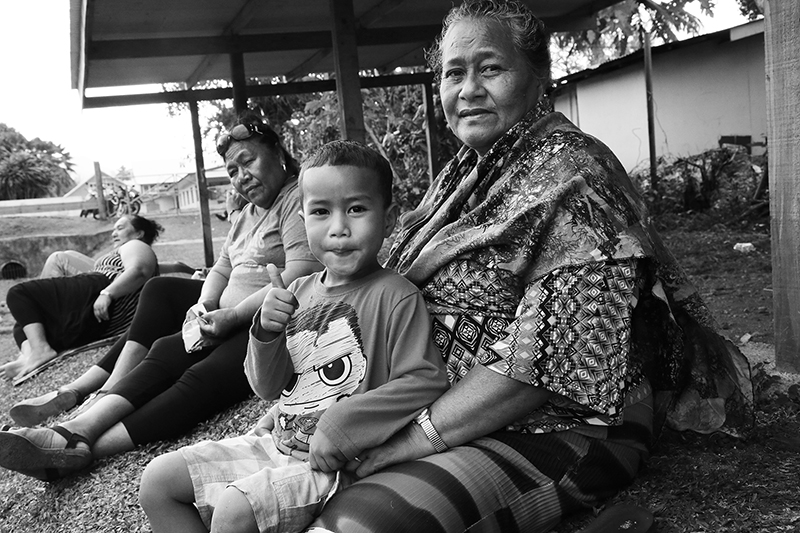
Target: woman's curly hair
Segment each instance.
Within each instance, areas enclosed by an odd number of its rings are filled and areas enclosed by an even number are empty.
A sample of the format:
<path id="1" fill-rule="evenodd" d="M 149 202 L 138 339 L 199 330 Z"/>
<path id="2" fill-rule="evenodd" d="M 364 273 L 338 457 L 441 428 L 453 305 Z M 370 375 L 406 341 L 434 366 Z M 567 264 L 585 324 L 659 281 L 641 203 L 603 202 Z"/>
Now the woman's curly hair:
<path id="1" fill-rule="evenodd" d="M 425 55 L 431 69 L 436 73 L 437 79 L 441 76 L 443 51 L 442 46 L 444 38 L 450 28 L 456 23 L 467 19 L 478 20 L 492 20 L 507 28 L 516 47 L 525 57 L 534 74 L 541 82 L 543 87 L 550 86 L 550 76 L 551 62 L 549 50 L 549 36 L 542 21 L 524 4 L 518 0 L 466 0 L 462 4 L 451 9 L 443 21 L 442 31 L 435 41 L 433 46 Z"/>

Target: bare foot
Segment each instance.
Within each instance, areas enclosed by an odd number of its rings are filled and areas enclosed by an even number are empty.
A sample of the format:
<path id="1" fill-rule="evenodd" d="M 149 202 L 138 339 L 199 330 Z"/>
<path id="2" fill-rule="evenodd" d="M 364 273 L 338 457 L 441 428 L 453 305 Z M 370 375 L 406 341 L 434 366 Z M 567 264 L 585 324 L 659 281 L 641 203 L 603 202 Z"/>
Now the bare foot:
<path id="1" fill-rule="evenodd" d="M 10 361 L 0 366 L 0 372 L 5 378 L 9 380 L 13 380 L 19 373 L 19 369 L 24 363 L 25 353 L 24 355 L 21 351 L 17 358 L 17 359 Z"/>
<path id="2" fill-rule="evenodd" d="M 57 356 L 57 352 L 51 348 L 45 349 L 39 351 L 23 351 L 17 359 L 0 366 L 0 370 L 8 380 L 12 380 L 20 376 L 22 376 L 48 362 Z"/>

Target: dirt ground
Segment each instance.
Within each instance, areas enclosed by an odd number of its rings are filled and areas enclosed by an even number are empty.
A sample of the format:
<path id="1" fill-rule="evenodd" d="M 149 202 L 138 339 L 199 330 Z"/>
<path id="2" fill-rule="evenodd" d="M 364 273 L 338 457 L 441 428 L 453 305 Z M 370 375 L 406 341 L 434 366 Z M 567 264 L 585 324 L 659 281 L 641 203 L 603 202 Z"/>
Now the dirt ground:
<path id="1" fill-rule="evenodd" d="M 689 218 L 671 219 L 661 231 L 662 237 L 697 286 L 719 322 L 722 332 L 735 342 L 739 342 L 744 338 L 749 342 L 773 344 L 770 234 L 765 224 L 752 223 L 733 229 L 720 225 L 705 227 L 705 221 Z M 177 215 L 164 215 L 152 217 L 164 226 L 165 231 L 154 247 L 160 260 L 181 260 L 193 266 L 203 266 L 202 227 L 198 214 Z M 50 234 L 71 234 L 79 232 L 94 232 L 112 225 L 110 221 L 105 222 L 75 216 L 71 217 L 0 217 L 0 236 L 28 236 Z M 228 223 L 212 215 L 211 220 L 215 257 L 228 228 Z M 750 253 L 744 253 L 733 250 L 736 243 L 752 243 L 756 250 Z M 0 279 L 0 302 L 4 299 L 6 288 L 1 287 L 14 283 Z"/>
<path id="2" fill-rule="evenodd" d="M 720 324 L 721 332 L 742 348 L 753 364 L 757 394 L 757 430 L 745 440 L 725 436 L 666 433 L 633 484 L 607 503 L 626 502 L 648 507 L 656 516 L 655 533 L 764 533 L 800 531 L 800 464 L 798 453 L 800 449 L 800 386 L 784 387 L 775 396 L 764 393 L 784 379 L 772 372 L 764 372 L 773 358 L 772 293 L 770 238 L 766 224 L 749 223 L 735 227 L 711 226 L 694 217 L 683 217 L 664 223 L 661 235 L 697 286 Z M 260 414 L 260 405 L 251 402 L 222 414 L 179 440 L 154 444 L 96 463 L 87 474 L 48 484 L 0 470 L 0 533 L 20 530 L 35 522 L 40 533 L 96 530 L 101 523 L 104 531 L 150 531 L 137 500 L 138 480 L 144 465 L 161 452 L 204 438 L 215 439 L 243 432 Z M 182 260 L 195 266 L 203 263 L 200 224 L 197 215 L 158 218 L 166 230 L 156 250 L 160 260 Z M 0 423 L 11 422 L 6 413 L 13 402 L 45 392 L 81 372 L 98 353 L 86 353 L 68 360 L 18 388 L 0 382 Z M 99 221 L 76 219 L 39 220 L 0 219 L 0 235 L 29 234 L 39 231 L 96 231 Z M 0 360 L 8 360 L 15 354 L 6 313 L 0 316 Z M 554 529 L 556 533 L 574 533 L 586 525 L 600 508 L 571 517 Z M 229 226 L 212 217 L 215 254 Z M 756 250 L 746 254 L 733 250 L 736 243 L 751 243 Z M 0 302 L 11 284 L 17 281 L 0 280 Z"/>

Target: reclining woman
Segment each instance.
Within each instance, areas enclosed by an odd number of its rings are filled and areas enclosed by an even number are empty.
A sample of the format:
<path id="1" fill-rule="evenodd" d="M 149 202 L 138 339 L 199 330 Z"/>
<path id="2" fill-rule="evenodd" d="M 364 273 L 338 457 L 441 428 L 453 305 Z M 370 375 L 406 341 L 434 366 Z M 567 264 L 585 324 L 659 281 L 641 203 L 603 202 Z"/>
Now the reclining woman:
<path id="1" fill-rule="evenodd" d="M 440 95 L 448 124 L 465 145 L 440 174 L 417 209 L 405 215 L 387 265 L 419 285 L 433 318 L 434 338 L 446 357 L 453 387 L 383 445 L 356 453 L 347 467 L 363 478 L 331 498 L 311 528 L 315 533 L 517 531 L 540 533 L 551 530 L 566 514 L 590 508 L 629 484 L 646 458 L 662 417 L 665 398 L 677 398 L 683 408 L 669 411 L 674 427 L 704 431 L 743 429 L 752 423 L 752 393 L 747 360 L 715 332 L 707 309 L 650 226 L 643 203 L 619 162 L 605 145 L 581 131 L 553 109 L 543 94 L 549 83 L 548 43 L 543 25 L 520 0 L 466 0 L 448 14 L 431 65 L 440 76 Z"/>
<path id="2" fill-rule="evenodd" d="M 250 323 L 270 285 L 270 278 L 266 266 L 271 263 L 281 268 L 284 283 L 322 268 L 309 250 L 302 220 L 297 185 L 297 163 L 283 147 L 277 134 L 265 123 L 246 116 L 226 134 L 221 135 L 216 144 L 234 187 L 249 201 L 233 222 L 220 257 L 204 281 L 180 278 L 153 279 L 146 286 L 118 362 L 133 367 L 110 388 L 107 393 L 59 427 L 0 431 L 0 466 L 36 477 L 52 479 L 73 473 L 101 457 L 133 449 L 140 444 L 178 436 L 222 410 L 249 397 L 252 393 L 243 371 Z M 196 316 L 187 308 L 201 302 L 208 312 L 202 316 L 201 332 L 210 345 L 188 354 L 180 331 L 185 318 Z M 145 354 L 140 363 L 133 364 Z"/>
<path id="3" fill-rule="evenodd" d="M 116 221 L 111 235 L 114 249 L 96 260 L 74 251 L 56 252 L 49 257 L 39 278 L 14 285 L 9 289 L 6 300 L 9 309 L 16 322 L 12 332 L 21 352 L 17 359 L 0 366 L 0 371 L 9 379 L 14 379 L 33 371 L 56 357 L 58 352 L 122 333 L 130 325 L 143 286 L 150 278 L 158 274 L 157 258 L 151 246 L 163 229 L 158 223 L 137 215 L 124 215 Z"/>

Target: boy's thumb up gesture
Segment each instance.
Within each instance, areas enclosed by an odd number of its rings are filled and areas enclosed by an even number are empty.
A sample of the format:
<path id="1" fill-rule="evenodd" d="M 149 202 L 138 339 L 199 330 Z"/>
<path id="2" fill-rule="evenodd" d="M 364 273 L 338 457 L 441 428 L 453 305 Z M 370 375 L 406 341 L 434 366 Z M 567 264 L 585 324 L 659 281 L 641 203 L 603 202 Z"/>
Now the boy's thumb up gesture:
<path id="1" fill-rule="evenodd" d="M 263 330 L 280 333 L 284 330 L 289 320 L 297 308 L 298 303 L 293 293 L 287 290 L 278 269 L 272 264 L 268 264 L 267 269 L 272 285 L 265 297 L 260 312 L 260 325 Z"/>

